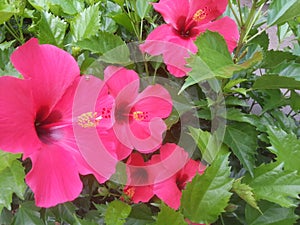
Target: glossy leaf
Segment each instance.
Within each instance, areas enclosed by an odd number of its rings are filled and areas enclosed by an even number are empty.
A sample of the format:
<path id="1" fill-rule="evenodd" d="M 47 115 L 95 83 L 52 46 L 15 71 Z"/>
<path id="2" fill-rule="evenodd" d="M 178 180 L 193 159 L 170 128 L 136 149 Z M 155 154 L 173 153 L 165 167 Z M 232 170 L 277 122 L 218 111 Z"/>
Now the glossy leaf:
<path id="1" fill-rule="evenodd" d="M 40 217 L 39 209 L 35 206 L 33 202 L 24 202 L 19 208 L 17 212 L 14 220 L 12 224 L 13 225 L 25 224 L 28 225 L 43 225 L 45 224 L 41 218 Z"/>
<path id="2" fill-rule="evenodd" d="M 267 131 L 270 142 L 272 146 L 271 146 L 267 148 L 275 154 L 276 154 L 277 158 L 276 158 L 278 162 L 284 162 L 285 168 L 285 169 L 293 171 L 297 171 L 300 172 L 300 141 L 295 134 L 291 133 L 287 133 L 283 130 L 278 128 L 269 126 Z"/>
<path id="3" fill-rule="evenodd" d="M 131 207 L 125 203 L 121 201 L 117 200 L 112 201 L 114 202 L 109 203 L 108 207 L 105 214 L 105 221 L 106 225 L 122 225 L 125 223 L 125 219 L 129 216 L 131 209 Z"/>
<path id="4" fill-rule="evenodd" d="M 224 139 L 224 143 L 230 147 L 235 155 L 236 155 L 245 168 L 249 171 L 252 176 L 253 172 L 255 160 L 255 156 L 256 150 L 258 146 L 257 141 L 257 136 L 258 134 L 255 128 L 255 127 L 245 123 L 234 123 L 228 125 L 226 131 Z"/>
<path id="5" fill-rule="evenodd" d="M 192 181 L 192 182 L 187 184 L 186 188 L 183 192 L 181 203 L 181 210 L 185 217 L 189 218 L 192 222 L 199 223 L 204 223 L 208 224 L 213 222 L 217 220 L 218 216 L 223 212 L 228 203 L 231 194 L 229 191 L 232 186 L 232 180 L 233 179 L 229 178 L 230 174 L 230 168 L 228 165 L 228 155 L 220 152 L 217 157 L 213 162 L 205 171 L 203 175 L 196 175 Z"/>
<path id="6" fill-rule="evenodd" d="M 142 19 L 144 19 L 151 7 L 152 7 L 150 3 L 152 2 L 149 0 L 136 0 L 136 9 L 138 16 Z"/>
<path id="7" fill-rule="evenodd" d="M 82 12 L 78 14 L 70 24 L 71 33 L 74 41 L 76 42 L 83 39 L 88 38 L 94 35 L 99 31 L 100 27 L 100 22 L 99 24 L 100 19 L 99 14 L 99 5 L 97 4 L 87 8 Z"/>
<path id="8" fill-rule="evenodd" d="M 258 211 L 251 207 L 252 206 L 247 205 L 245 211 L 245 216 L 247 224 L 248 225 L 294 225 L 298 217 L 294 212 L 295 208 L 284 208 L 276 204 L 265 201 L 260 201 L 259 206 L 261 210 L 261 212 Z"/>
<path id="9" fill-rule="evenodd" d="M 158 214 L 157 220 L 155 224 L 156 225 L 164 225 L 168 224 L 179 225 L 187 225 L 187 221 L 186 223 L 183 216 L 179 211 L 176 211 L 170 208 L 164 204 L 162 204 L 161 209 L 161 210 Z"/>
<path id="10" fill-rule="evenodd" d="M 296 201 L 300 192 L 300 177 L 297 173 L 297 171 L 292 171 L 292 172 L 284 170 L 284 164 L 272 163 L 267 164 L 263 164 L 254 170 L 254 177 L 246 176 L 242 181 L 247 184 L 254 189 L 253 191 L 257 200 L 261 199 L 270 201 L 275 203 L 283 207 L 293 207 L 297 205 Z"/>
<path id="11" fill-rule="evenodd" d="M 41 14 L 41 18 L 38 24 L 38 36 L 40 43 L 44 43 L 51 44 L 58 46 L 62 45 L 67 27 L 67 23 L 63 20 L 58 17 L 56 17 L 50 13 L 46 12 L 42 12 Z"/>
<path id="12" fill-rule="evenodd" d="M 297 0 L 272 0 L 270 6 L 269 5 L 268 21 L 268 25 L 281 24 L 287 21 L 292 20 L 298 16 L 300 16 L 300 2 Z"/>
<path id="13" fill-rule="evenodd" d="M 293 77 L 286 77 L 275 75 L 263 75 L 256 80 L 253 86 L 254 89 L 277 89 L 281 88 L 296 89 L 300 89 L 300 81 L 296 81 Z"/>
<path id="14" fill-rule="evenodd" d="M 231 78 L 234 72 L 246 69 L 256 64 L 261 61 L 263 56 L 261 52 L 257 52 L 248 60 L 241 64 L 234 64 L 229 52 L 225 41 L 223 37 L 219 34 L 215 32 L 208 31 L 200 35 L 195 42 L 199 50 L 196 55 L 191 55 L 191 57 L 187 59 L 187 66 L 192 68 L 191 72 L 189 72 L 189 76 L 186 79 L 181 91 L 192 85 L 205 80 L 216 78 Z"/>
<path id="15" fill-rule="evenodd" d="M 25 174 L 24 173 L 24 169 L 21 164 L 17 159 L 21 155 L 17 155 L 0 151 L 0 194 L 1 192 L 0 199 L 0 211 L 1 213 L 3 207 L 10 209 L 11 209 L 12 196 L 15 192 L 16 195 L 22 199 L 26 188 L 24 181 Z"/>

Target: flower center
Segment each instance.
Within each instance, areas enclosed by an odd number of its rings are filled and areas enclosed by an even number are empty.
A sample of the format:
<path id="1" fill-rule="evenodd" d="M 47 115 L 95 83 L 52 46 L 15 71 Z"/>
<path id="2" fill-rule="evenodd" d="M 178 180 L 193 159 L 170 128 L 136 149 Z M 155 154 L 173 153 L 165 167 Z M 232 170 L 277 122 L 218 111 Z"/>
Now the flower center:
<path id="1" fill-rule="evenodd" d="M 141 121 L 147 119 L 148 119 L 148 112 L 136 111 L 135 110 L 132 114 L 133 119 L 135 119 L 137 121 Z"/>
<path id="2" fill-rule="evenodd" d="M 206 18 L 207 14 L 204 10 L 200 9 L 198 10 L 197 10 L 195 14 L 193 16 L 193 20 L 197 22 L 201 22 L 202 20 Z"/>
<path id="3" fill-rule="evenodd" d="M 77 117 L 77 124 L 82 127 L 84 128 L 88 128 L 97 127 L 102 119 L 110 119 L 111 117 L 111 109 L 110 109 L 103 107 L 100 113 L 96 112 L 88 112 L 84 113 Z"/>
<path id="4" fill-rule="evenodd" d="M 63 136 L 62 130 L 59 128 L 67 126 L 69 124 L 65 124 L 61 122 L 62 114 L 58 111 L 56 110 L 52 111 L 48 116 L 49 107 L 43 106 L 39 109 L 39 110 L 36 115 L 36 119 L 34 124 L 37 135 L 39 138 L 43 143 L 48 144 L 55 142 L 61 139 Z"/>

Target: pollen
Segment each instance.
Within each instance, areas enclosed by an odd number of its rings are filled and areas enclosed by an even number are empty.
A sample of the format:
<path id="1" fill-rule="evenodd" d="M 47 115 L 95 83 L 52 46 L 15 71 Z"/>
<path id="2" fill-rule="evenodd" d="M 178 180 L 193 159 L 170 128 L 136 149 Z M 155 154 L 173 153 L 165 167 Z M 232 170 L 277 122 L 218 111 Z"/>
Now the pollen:
<path id="1" fill-rule="evenodd" d="M 197 22 L 199 22 L 206 18 L 207 14 L 204 10 L 200 9 L 198 10 L 197 10 L 195 14 L 193 16 L 193 20 Z"/>
<path id="2" fill-rule="evenodd" d="M 96 127 L 99 123 L 102 118 L 102 115 L 98 116 L 98 113 L 96 112 L 86 112 L 88 113 L 84 113 L 77 117 L 77 124 L 82 127 L 85 128 L 87 128 Z"/>
<path id="3" fill-rule="evenodd" d="M 131 187 L 129 188 L 125 191 L 126 196 L 127 195 L 131 200 L 135 192 L 135 188 L 133 187 Z"/>
<path id="4" fill-rule="evenodd" d="M 132 115 L 133 115 L 133 119 L 138 120 L 136 121 L 141 121 L 148 118 L 147 112 L 138 111 L 134 111 Z"/>

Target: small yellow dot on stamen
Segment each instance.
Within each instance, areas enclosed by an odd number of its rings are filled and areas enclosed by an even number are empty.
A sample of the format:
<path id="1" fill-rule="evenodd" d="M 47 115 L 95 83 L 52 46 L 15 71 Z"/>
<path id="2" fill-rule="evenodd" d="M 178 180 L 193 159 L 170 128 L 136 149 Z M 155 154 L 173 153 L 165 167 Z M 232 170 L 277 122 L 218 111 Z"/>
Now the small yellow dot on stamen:
<path id="1" fill-rule="evenodd" d="M 203 20 L 203 18 L 204 20 L 207 14 L 202 9 L 198 9 L 200 10 L 197 10 L 195 14 L 193 16 L 193 20 L 197 22 L 199 22 Z"/>
<path id="2" fill-rule="evenodd" d="M 138 121 L 140 121 L 144 119 L 144 113 L 141 111 L 137 111 L 133 112 L 133 118 Z"/>
<path id="3" fill-rule="evenodd" d="M 125 192 L 126 195 L 131 199 L 133 196 L 135 192 L 135 188 L 133 187 L 129 187 L 131 188 L 128 188 Z"/>
<path id="4" fill-rule="evenodd" d="M 77 117 L 77 124 L 82 127 L 85 128 L 87 128 L 96 127 L 99 123 L 102 118 L 102 116 L 98 116 L 97 112 L 86 112 L 88 113 L 84 113 Z"/>

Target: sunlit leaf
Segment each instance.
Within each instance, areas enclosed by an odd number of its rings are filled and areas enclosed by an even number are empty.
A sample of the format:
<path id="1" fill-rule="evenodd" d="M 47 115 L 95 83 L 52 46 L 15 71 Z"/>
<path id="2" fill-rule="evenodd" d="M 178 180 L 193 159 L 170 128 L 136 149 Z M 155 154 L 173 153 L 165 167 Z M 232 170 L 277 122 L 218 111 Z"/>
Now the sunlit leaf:
<path id="1" fill-rule="evenodd" d="M 158 214 L 157 220 L 155 224 L 156 225 L 164 225 L 168 224 L 181 225 L 187 225 L 187 224 L 184 219 L 183 215 L 178 211 L 176 211 L 170 208 L 164 204 L 162 204 L 161 209 L 161 210 Z"/>
<path id="2" fill-rule="evenodd" d="M 228 176 L 230 176 L 230 168 L 228 165 L 228 155 L 220 152 L 217 157 L 213 162 L 206 170 L 203 175 L 196 175 L 192 181 L 192 182 L 187 184 L 186 188 L 183 192 L 181 203 L 181 210 L 185 216 L 193 222 L 198 223 L 204 223 L 208 224 L 213 222 L 217 220 L 218 216 L 223 212 L 228 203 L 231 194 L 229 191 L 232 186 L 232 179 Z"/>
<path id="3" fill-rule="evenodd" d="M 131 207 L 125 203 L 121 201 L 117 200 L 112 201 L 114 202 L 109 203 L 108 207 L 105 214 L 105 221 L 106 225 L 122 225 L 125 223 L 125 219 L 129 216 L 131 209 Z"/>

